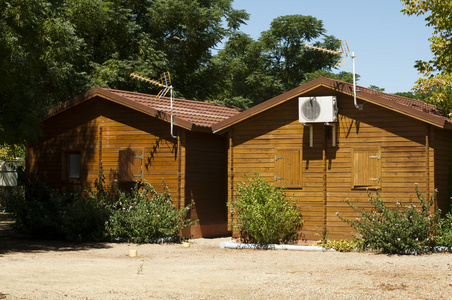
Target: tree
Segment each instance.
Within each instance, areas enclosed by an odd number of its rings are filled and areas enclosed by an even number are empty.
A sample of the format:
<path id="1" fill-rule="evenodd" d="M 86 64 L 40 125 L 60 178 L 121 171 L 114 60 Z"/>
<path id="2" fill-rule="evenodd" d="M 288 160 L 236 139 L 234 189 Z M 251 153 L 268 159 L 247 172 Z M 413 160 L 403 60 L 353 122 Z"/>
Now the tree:
<path id="1" fill-rule="evenodd" d="M 48 108 L 82 93 L 95 86 L 157 93 L 156 88 L 148 84 L 130 79 L 129 74 L 134 71 L 150 77 L 156 77 L 167 69 L 177 83 L 176 89 L 179 97 L 193 97 L 202 85 L 199 80 L 199 68 L 210 61 L 211 55 L 210 49 L 239 27 L 248 16 L 245 12 L 232 9 L 232 0 L 153 0 L 122 0 L 118 1 L 96 0 L 12 0 L 0 2 L 0 103 L 0 143 L 20 144 L 39 135 L 39 124 Z"/>
<path id="2" fill-rule="evenodd" d="M 402 12 L 408 15 L 426 15 L 427 26 L 433 27 L 433 36 L 429 39 L 431 50 L 433 54 L 433 59 L 429 61 L 417 60 L 415 66 L 424 77 L 417 80 L 414 88 L 418 93 L 425 94 L 430 93 L 430 97 L 426 98 L 425 101 L 436 105 L 442 109 L 444 114 L 448 114 L 452 118 L 452 42 L 451 38 L 452 34 L 452 2 L 439 0 L 402 0 L 405 6 Z"/>
<path id="3" fill-rule="evenodd" d="M 378 86 L 374 85 L 371 85 L 367 88 L 372 89 L 377 91 L 384 92 L 385 90 L 385 88 L 382 88 Z"/>
<path id="4" fill-rule="evenodd" d="M 306 73 L 305 75 L 306 79 L 305 79 L 299 84 L 303 84 L 313 80 L 320 77 L 324 77 L 328 78 L 342 81 L 350 83 L 353 83 L 353 73 L 349 72 L 342 71 L 336 74 L 329 71 L 323 70 L 318 70 L 311 73 Z M 360 76 L 359 74 L 355 74 L 355 81 L 359 80 Z"/>
<path id="5" fill-rule="evenodd" d="M 3 144 L 5 145 L 0 145 L 0 160 L 15 160 L 13 159 L 19 158 L 24 159 L 25 157 L 25 149 L 23 146 L 19 145 L 9 145 Z"/>
<path id="6" fill-rule="evenodd" d="M 259 40 L 254 40 L 246 34 L 237 32 L 225 43 L 225 47 L 214 57 L 206 72 L 210 72 L 212 78 L 216 78 L 218 83 L 213 83 L 210 98 L 220 100 L 221 103 L 237 105 L 246 108 L 271 98 L 297 86 L 305 79 L 307 75 L 318 70 L 324 70 L 329 71 L 339 59 L 337 55 L 327 54 L 305 48 L 305 43 L 312 43 L 317 46 L 333 49 L 337 49 L 340 45 L 340 41 L 332 36 L 326 36 L 322 21 L 310 16 L 291 15 L 279 17 L 273 20 L 269 30 L 262 32 Z"/>
<path id="7" fill-rule="evenodd" d="M 161 71 L 170 70 L 175 83 L 177 82 L 176 91 L 180 96 L 192 99 L 204 100 L 203 96 L 206 88 L 203 83 L 201 69 L 209 63 L 212 57 L 211 49 L 239 28 L 249 16 L 244 10 L 233 10 L 231 4 L 233 0 L 174 0 L 170 1 L 156 1 L 137 14 L 137 22 L 144 32 L 148 32 L 150 37 L 155 43 L 155 48 L 165 54 L 167 63 Z M 223 20 L 225 20 L 227 26 L 224 26 Z"/>

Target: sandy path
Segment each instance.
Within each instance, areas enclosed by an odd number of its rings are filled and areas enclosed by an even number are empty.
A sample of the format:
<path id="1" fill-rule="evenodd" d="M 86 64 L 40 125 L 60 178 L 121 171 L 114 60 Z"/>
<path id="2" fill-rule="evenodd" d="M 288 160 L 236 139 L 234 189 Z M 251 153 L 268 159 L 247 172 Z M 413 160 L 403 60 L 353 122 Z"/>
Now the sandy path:
<path id="1" fill-rule="evenodd" d="M 114 244 L 110 243 L 94 244 L 73 244 L 44 241 L 36 241 L 11 238 L 1 230 L 0 239 L 0 299 L 221 299 L 301 298 L 310 299 L 452 299 L 452 254 L 437 254 L 418 256 L 393 256 L 358 253 L 247 250 L 221 249 L 218 244 L 231 238 L 191 240 L 189 249 L 179 244 L 159 245 Z M 133 258 L 128 256 L 130 249 L 136 249 L 139 255 Z"/>

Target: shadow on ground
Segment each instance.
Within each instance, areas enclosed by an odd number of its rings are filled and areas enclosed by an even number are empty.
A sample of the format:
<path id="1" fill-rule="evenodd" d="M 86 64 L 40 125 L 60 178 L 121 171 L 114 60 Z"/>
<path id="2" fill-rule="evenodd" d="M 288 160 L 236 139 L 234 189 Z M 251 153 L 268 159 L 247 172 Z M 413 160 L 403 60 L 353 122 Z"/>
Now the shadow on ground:
<path id="1" fill-rule="evenodd" d="M 52 240 L 43 240 L 30 238 L 26 238 L 15 233 L 11 230 L 11 226 L 14 222 L 7 213 L 0 212 L 0 256 L 11 253 L 22 252 L 34 252 L 59 251 L 82 251 L 92 249 L 111 248 L 107 243 L 74 243 Z M 1 300 L 1 293 L 0 298 Z"/>

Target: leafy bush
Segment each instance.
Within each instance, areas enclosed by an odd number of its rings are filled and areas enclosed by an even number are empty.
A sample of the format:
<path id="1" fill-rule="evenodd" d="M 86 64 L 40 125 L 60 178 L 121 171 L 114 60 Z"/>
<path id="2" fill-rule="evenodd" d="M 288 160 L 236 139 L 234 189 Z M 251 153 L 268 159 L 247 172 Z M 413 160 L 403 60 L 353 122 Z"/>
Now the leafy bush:
<path id="1" fill-rule="evenodd" d="M 303 222 L 300 212 L 291 202 L 286 200 L 286 196 L 285 189 L 275 187 L 264 180 L 255 172 L 252 180 L 246 176 L 246 182 L 237 185 L 237 191 L 236 196 L 237 200 L 233 201 L 229 201 L 228 205 L 237 218 L 234 224 L 235 228 L 239 231 L 242 238 L 247 242 L 262 244 L 276 244 L 290 242 L 298 238 L 298 231 Z"/>
<path id="2" fill-rule="evenodd" d="M 436 246 L 440 246 L 445 247 L 452 248 L 452 215 L 449 211 L 449 213 L 447 213 L 445 217 L 440 219 L 437 226 L 437 229 L 434 241 Z"/>
<path id="3" fill-rule="evenodd" d="M 353 251 L 358 248 L 359 248 L 359 243 L 356 241 L 338 240 L 340 241 L 324 239 L 326 240 L 317 241 L 315 244 L 319 246 L 323 247 L 328 250 L 333 249 L 342 252 L 349 252 Z"/>
<path id="4" fill-rule="evenodd" d="M 107 234 L 114 238 L 127 238 L 139 243 L 152 241 L 157 239 L 166 237 L 179 238 L 180 231 L 189 226 L 194 225 L 197 221 L 185 218 L 194 202 L 181 210 L 176 210 L 167 188 L 163 193 L 157 193 L 151 185 L 145 182 L 141 189 L 138 183 L 131 191 L 126 193 L 117 191 L 115 200 L 108 204 L 110 215 L 109 219 L 106 223 Z"/>
<path id="5" fill-rule="evenodd" d="M 78 240 L 88 240 L 99 239 L 103 237 L 103 228 L 106 217 L 106 211 L 103 205 L 78 191 L 73 192 L 53 190 L 43 183 L 38 181 L 34 182 L 27 181 L 23 187 L 21 193 L 16 193 L 3 200 L 15 221 L 14 227 L 17 231 L 31 236 L 60 239 L 64 239 L 73 241 Z"/>
<path id="6" fill-rule="evenodd" d="M 394 207 L 388 208 L 381 198 L 379 192 L 374 196 L 368 191 L 369 200 L 374 207 L 370 213 L 364 209 L 356 207 L 347 199 L 346 200 L 348 205 L 361 214 L 361 218 L 348 219 L 338 214 L 338 217 L 349 224 L 359 232 L 358 240 L 362 248 L 372 249 L 380 251 L 384 253 L 396 253 L 400 254 L 415 253 L 421 253 L 431 249 L 434 245 L 433 236 L 440 218 L 440 211 L 432 213 L 431 208 L 436 197 L 436 191 L 429 201 L 425 200 L 417 185 L 416 186 L 416 192 L 419 203 L 419 207 L 413 204 L 405 206 L 401 203 L 397 202 Z"/>
<path id="7" fill-rule="evenodd" d="M 144 242 L 163 237 L 177 237 L 182 229 L 197 222 L 186 218 L 191 205 L 177 211 L 172 203 L 172 199 L 168 191 L 158 193 L 146 182 L 141 190 L 138 184 L 129 192 L 122 192 L 116 185 L 109 189 L 105 184 L 105 180 L 102 169 L 95 183 L 95 191 L 82 191 L 78 190 L 71 192 L 64 190 L 55 190 L 40 182 L 27 181 L 19 191 L 6 197 L 0 195 L 1 201 L 7 208 L 15 220 L 14 228 L 19 232 L 32 236 L 76 241 L 105 239 L 107 237 L 132 239 L 137 242 Z"/>

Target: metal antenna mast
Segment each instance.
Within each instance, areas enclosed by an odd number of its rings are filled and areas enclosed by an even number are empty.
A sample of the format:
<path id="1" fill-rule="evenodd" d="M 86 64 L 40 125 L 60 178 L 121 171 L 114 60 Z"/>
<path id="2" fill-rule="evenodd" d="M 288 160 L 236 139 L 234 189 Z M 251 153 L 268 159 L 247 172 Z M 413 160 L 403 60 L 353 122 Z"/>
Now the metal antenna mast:
<path id="1" fill-rule="evenodd" d="M 305 44 L 305 47 L 311 49 L 331 54 L 340 55 L 341 55 L 341 57 L 339 61 L 335 64 L 334 68 L 338 68 L 343 66 L 347 61 L 350 58 L 352 58 L 352 62 L 353 84 L 354 104 L 357 109 L 362 110 L 363 107 L 361 103 L 360 105 L 357 104 L 356 95 L 357 89 L 356 91 L 356 86 L 355 63 L 355 56 L 354 51 L 350 51 L 348 44 L 346 40 L 342 41 L 341 42 L 341 51 L 327 49 L 310 45 Z"/>
<path id="2" fill-rule="evenodd" d="M 178 137 L 173 134 L 173 123 L 174 125 L 173 118 L 173 87 L 171 84 L 170 72 L 165 72 L 161 75 L 160 82 L 140 75 L 139 74 L 131 73 L 130 76 L 138 79 L 152 84 L 164 88 L 158 93 L 157 97 L 160 98 L 164 96 L 170 91 L 170 100 L 171 122 L 171 129 L 170 133 L 173 138 L 177 138 Z"/>

